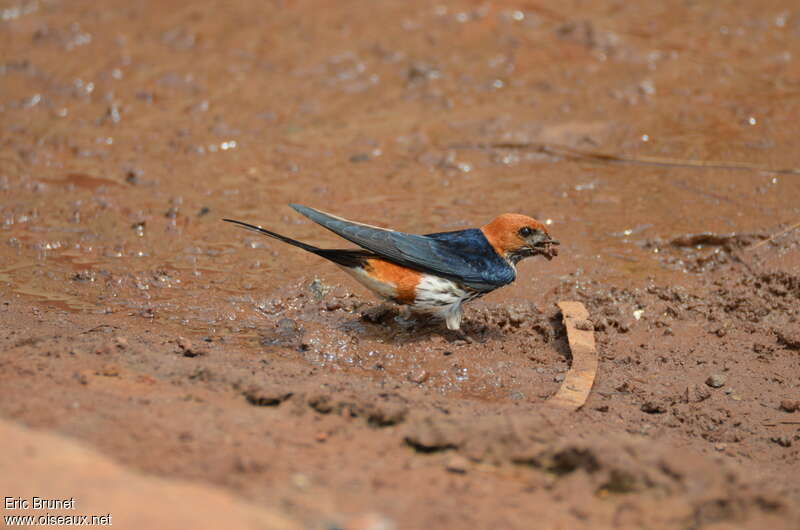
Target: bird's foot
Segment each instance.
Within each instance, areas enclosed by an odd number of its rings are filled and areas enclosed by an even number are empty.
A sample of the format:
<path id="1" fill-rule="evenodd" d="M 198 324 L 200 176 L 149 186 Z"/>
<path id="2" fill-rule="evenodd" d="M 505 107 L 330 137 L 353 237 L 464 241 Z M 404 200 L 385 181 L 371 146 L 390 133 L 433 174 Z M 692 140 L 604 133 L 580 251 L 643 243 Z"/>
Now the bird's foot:
<path id="1" fill-rule="evenodd" d="M 411 329 L 415 327 L 419 324 L 418 320 L 408 312 L 401 311 L 398 315 L 394 317 L 394 321 L 402 328 L 406 330 Z"/>
<path id="2" fill-rule="evenodd" d="M 456 329 L 448 329 L 445 333 L 445 337 L 448 342 L 464 343 L 469 344 L 473 343 L 474 341 L 463 329 L 460 328 Z"/>

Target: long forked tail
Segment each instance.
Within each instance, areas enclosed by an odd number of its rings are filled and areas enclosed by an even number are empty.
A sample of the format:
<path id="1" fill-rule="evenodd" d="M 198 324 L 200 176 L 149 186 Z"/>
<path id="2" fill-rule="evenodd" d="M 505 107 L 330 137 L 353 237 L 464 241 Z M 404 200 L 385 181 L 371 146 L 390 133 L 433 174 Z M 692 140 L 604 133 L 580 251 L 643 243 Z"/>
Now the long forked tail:
<path id="1" fill-rule="evenodd" d="M 265 229 L 261 227 L 236 220 L 230 219 L 224 219 L 222 220 L 231 223 L 248 230 L 274 238 L 312 253 L 320 255 L 323 250 L 319 248 L 290 238 Z"/>

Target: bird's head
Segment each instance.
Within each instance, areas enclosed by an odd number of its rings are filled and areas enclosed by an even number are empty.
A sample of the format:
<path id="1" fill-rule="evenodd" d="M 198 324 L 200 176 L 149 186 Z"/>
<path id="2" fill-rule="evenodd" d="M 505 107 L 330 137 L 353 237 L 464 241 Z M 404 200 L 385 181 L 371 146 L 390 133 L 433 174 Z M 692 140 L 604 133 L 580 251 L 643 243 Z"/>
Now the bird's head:
<path id="1" fill-rule="evenodd" d="M 521 214 L 503 214 L 481 228 L 484 235 L 498 254 L 515 264 L 522 259 L 532 256 L 541 255 L 550 260 L 558 254 L 557 247 L 559 242 L 552 239 L 544 225 L 535 219 Z"/>

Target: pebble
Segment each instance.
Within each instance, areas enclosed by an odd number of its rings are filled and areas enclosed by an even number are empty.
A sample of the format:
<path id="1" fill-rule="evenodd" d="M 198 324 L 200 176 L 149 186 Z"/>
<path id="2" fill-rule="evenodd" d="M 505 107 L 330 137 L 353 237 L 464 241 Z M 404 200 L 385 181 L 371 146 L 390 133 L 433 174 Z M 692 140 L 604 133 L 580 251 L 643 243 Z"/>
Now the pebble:
<path id="1" fill-rule="evenodd" d="M 420 369 L 409 373 L 408 377 L 408 381 L 419 384 L 426 382 L 429 377 L 429 373 L 424 369 Z"/>
<path id="2" fill-rule="evenodd" d="M 775 443 L 782 447 L 786 448 L 791 447 L 792 443 L 792 441 L 789 437 L 785 436 L 779 437 L 775 436 L 777 437 L 771 437 L 770 440 Z"/>
<path id="3" fill-rule="evenodd" d="M 791 413 L 800 410 L 800 401 L 795 401 L 786 399 L 781 401 L 779 408 L 782 411 Z"/>
<path id="4" fill-rule="evenodd" d="M 558 374 L 554 377 L 554 381 L 557 382 L 563 382 L 565 378 L 565 375 L 563 374 Z"/>
<path id="5" fill-rule="evenodd" d="M 469 461 L 464 457 L 460 455 L 452 455 L 447 461 L 445 465 L 446 470 L 452 473 L 463 474 L 467 472 L 469 465 Z"/>
<path id="6" fill-rule="evenodd" d="M 192 341 L 182 336 L 178 336 L 176 343 L 181 353 L 186 357 L 195 357 L 206 354 L 206 352 L 201 350 L 193 349 Z"/>
<path id="7" fill-rule="evenodd" d="M 306 490 L 311 487 L 311 480 L 309 476 L 305 474 L 301 473 L 296 473 L 291 476 L 291 483 L 298 489 L 302 490 Z"/>
<path id="8" fill-rule="evenodd" d="M 706 387 L 695 384 L 687 386 L 685 393 L 685 399 L 687 403 L 698 403 L 708 399 L 711 395 L 710 391 Z"/>
<path id="9" fill-rule="evenodd" d="M 180 336 L 179 336 L 176 341 L 179 348 L 184 351 L 190 351 L 192 348 L 192 342 L 188 339 L 184 337 Z"/>
<path id="10" fill-rule="evenodd" d="M 340 301 L 336 300 L 331 300 L 327 302 L 325 306 L 327 311 L 334 311 L 338 310 L 342 308 L 342 305 Z"/>
<path id="11" fill-rule="evenodd" d="M 653 401 L 646 401 L 641 407 L 642 411 L 649 414 L 659 414 L 667 412 L 667 410 L 665 406 L 657 402 Z"/>
<path id="12" fill-rule="evenodd" d="M 109 377 L 117 377 L 120 373 L 119 368 L 115 365 L 105 365 L 95 373 L 98 375 Z"/>
<path id="13" fill-rule="evenodd" d="M 723 387 L 726 383 L 726 377 L 721 374 L 711 374 L 706 380 L 706 385 L 707 385 L 713 388 L 719 388 Z"/>

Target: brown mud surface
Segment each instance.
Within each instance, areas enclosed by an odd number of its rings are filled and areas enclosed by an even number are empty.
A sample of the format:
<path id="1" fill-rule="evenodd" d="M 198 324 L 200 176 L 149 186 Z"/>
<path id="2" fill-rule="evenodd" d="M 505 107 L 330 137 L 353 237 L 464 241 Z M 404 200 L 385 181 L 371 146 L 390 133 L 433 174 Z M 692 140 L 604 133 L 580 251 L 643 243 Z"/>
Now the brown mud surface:
<path id="1" fill-rule="evenodd" d="M 750 164 L 776 169 L 800 166 L 800 10 L 794 1 L 708 3 L 554 2 L 158 2 L 13 0 L 0 4 L 0 410 L 3 420 L 70 438 L 100 453 L 93 461 L 169 481 L 190 481 L 216 492 L 184 495 L 200 509 L 236 496 L 241 516 L 259 509 L 261 527 L 295 524 L 307 528 L 799 528 L 800 513 L 800 229 L 765 240 L 800 220 L 800 175 L 773 171 L 621 164 L 561 156 L 534 147 L 544 142 L 587 151 Z M 220 222 L 223 217 L 242 219 L 315 244 L 338 247 L 342 241 L 288 209 L 287 202 L 306 204 L 358 220 L 420 234 L 479 225 L 506 211 L 539 217 L 562 244 L 559 258 L 522 262 L 516 283 L 467 306 L 464 341 L 436 323 L 404 320 L 323 260 Z M 556 302 L 582 300 L 594 322 L 601 364 L 588 403 L 575 413 L 547 406 L 569 367 L 569 351 Z M 48 467 L 1 460 L 9 495 L 26 495 Z M 64 441 L 39 437 L 27 455 L 61 452 Z M 61 494 L 103 499 L 77 486 Z M 167 502 L 151 507 L 172 522 Z M 9 437 L 28 436 L 16 426 L 5 425 Z"/>

